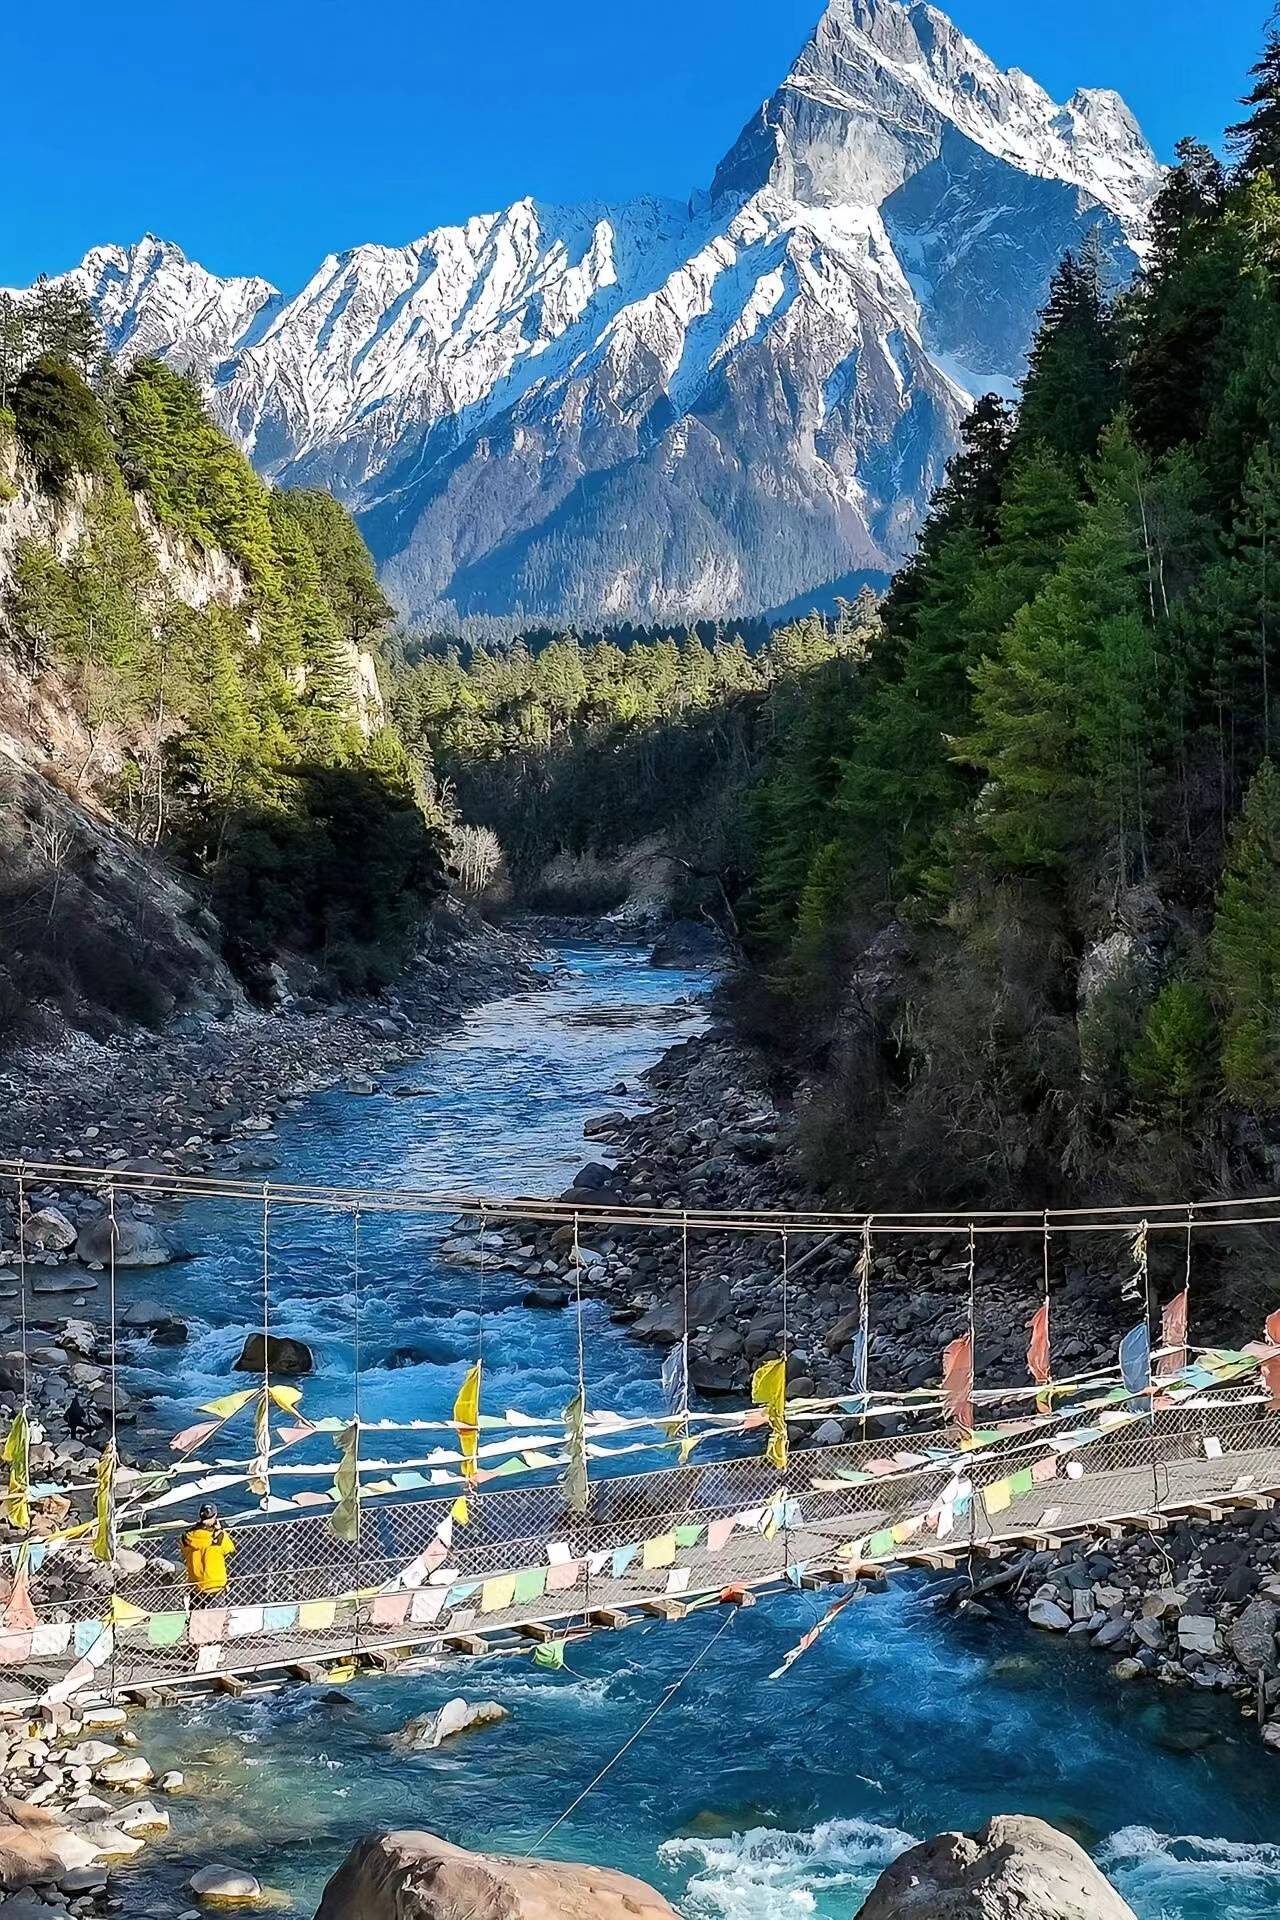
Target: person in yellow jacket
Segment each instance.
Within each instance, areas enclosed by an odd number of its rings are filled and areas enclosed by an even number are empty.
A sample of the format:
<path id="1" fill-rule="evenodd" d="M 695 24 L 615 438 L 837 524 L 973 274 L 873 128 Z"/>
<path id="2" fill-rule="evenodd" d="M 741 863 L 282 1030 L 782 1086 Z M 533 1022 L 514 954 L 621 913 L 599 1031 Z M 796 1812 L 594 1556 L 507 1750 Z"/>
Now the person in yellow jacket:
<path id="1" fill-rule="evenodd" d="M 228 1583 L 227 1561 L 236 1550 L 232 1535 L 221 1525 L 215 1506 L 207 1505 L 200 1509 L 197 1525 L 183 1536 L 182 1548 L 192 1607 L 217 1605 L 223 1599 Z"/>

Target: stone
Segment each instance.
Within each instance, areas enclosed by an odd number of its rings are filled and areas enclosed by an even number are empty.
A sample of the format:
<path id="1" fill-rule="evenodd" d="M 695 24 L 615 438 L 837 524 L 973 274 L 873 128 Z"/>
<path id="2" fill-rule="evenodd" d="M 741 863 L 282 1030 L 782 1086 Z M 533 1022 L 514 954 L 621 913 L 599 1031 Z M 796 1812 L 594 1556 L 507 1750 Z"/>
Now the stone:
<path id="1" fill-rule="evenodd" d="M 823 1447 L 843 1444 L 844 1431 L 840 1421 L 833 1419 L 829 1419 L 820 1423 L 812 1436 L 811 1444 L 815 1447 Z"/>
<path id="2" fill-rule="evenodd" d="M 24 1235 L 26 1247 L 30 1250 L 65 1252 L 76 1244 L 79 1231 L 61 1210 L 51 1205 L 28 1214 L 25 1224 Z"/>
<path id="3" fill-rule="evenodd" d="M 997 1816 L 976 1834 L 944 1833 L 907 1851 L 883 1873 L 856 1920 L 1137 1920 L 1131 1907 L 1119 1896 L 1076 1842 L 1040 1820 L 1025 1816 Z M 338 1909 L 333 1920 L 355 1920 L 355 1910 Z"/>
<path id="4" fill-rule="evenodd" d="M 101 1784 L 116 1787 L 147 1785 L 155 1778 L 149 1763 L 140 1755 L 123 1755 L 108 1761 L 96 1769 L 96 1777 Z"/>
<path id="5" fill-rule="evenodd" d="M 205 1905 L 230 1906 L 257 1905 L 263 1898 L 262 1885 L 252 1873 L 232 1865 L 210 1864 L 196 1871 L 186 1883 L 189 1890 Z"/>
<path id="6" fill-rule="evenodd" d="M 92 1864 L 97 1848 L 81 1834 L 75 1832 L 49 1811 L 10 1797 L 0 1797 L 0 1887 L 10 1888 L 58 1881 L 64 1872 Z"/>
<path id="7" fill-rule="evenodd" d="M 153 1223 L 126 1215 L 117 1215 L 114 1261 L 117 1268 L 152 1267 L 167 1264 L 174 1259 L 174 1251 Z M 82 1264 L 106 1268 L 112 1257 L 112 1223 L 109 1214 L 103 1213 L 80 1228 L 76 1243 L 76 1257 Z"/>
<path id="8" fill-rule="evenodd" d="M 564 1289 L 550 1285 L 543 1284 L 530 1289 L 522 1298 L 522 1304 L 525 1308 L 533 1310 L 558 1310 L 566 1308 L 569 1303 L 569 1295 Z"/>
<path id="9" fill-rule="evenodd" d="M 1031 1602 L 1027 1616 L 1030 1624 L 1048 1631 L 1067 1632 L 1072 1625 L 1072 1616 L 1054 1600 L 1045 1595 L 1037 1595 Z"/>
<path id="10" fill-rule="evenodd" d="M 325 1888 L 315 1920 L 676 1920 L 675 1910 L 655 1891 L 637 1879 L 606 1868 L 468 1852 L 424 1831 L 395 1831 L 359 1841 Z"/>
<path id="11" fill-rule="evenodd" d="M 1216 1623 L 1211 1617 L 1203 1615 L 1183 1615 L 1177 1622 L 1178 1641 L 1183 1653 L 1193 1652 L 1202 1655 L 1208 1655 L 1221 1651 Z"/>
<path id="12" fill-rule="evenodd" d="M 167 1831 L 170 1826 L 170 1818 L 167 1812 L 157 1807 L 153 1802 L 144 1800 L 122 1810 L 114 1816 L 114 1822 L 127 1835 L 134 1836 Z"/>
<path id="13" fill-rule="evenodd" d="M 264 1372 L 264 1350 L 268 1374 L 283 1378 L 301 1377 L 313 1371 L 314 1361 L 311 1349 L 305 1342 L 289 1336 L 265 1335 L 259 1332 L 248 1335 L 233 1368 L 236 1372 L 259 1373 Z"/>
<path id="14" fill-rule="evenodd" d="M 84 1828 L 84 1835 L 95 1847 L 95 1857 L 99 1860 L 128 1859 L 142 1851 L 145 1844 L 141 1839 L 124 1831 L 113 1819 L 108 1819 Z"/>
<path id="15" fill-rule="evenodd" d="M 438 1712 L 417 1716 L 409 1721 L 392 1739 L 393 1744 L 411 1751 L 434 1750 L 445 1741 L 463 1732 L 501 1723 L 511 1717 L 509 1710 L 492 1700 L 473 1704 L 460 1697 L 455 1697 L 446 1703 Z"/>
<path id="16" fill-rule="evenodd" d="M 174 1793 L 181 1792 L 185 1786 L 185 1775 L 179 1770 L 170 1770 L 161 1776 L 157 1784 L 160 1791 L 167 1793 Z"/>
<path id="17" fill-rule="evenodd" d="M 718 929 L 709 923 L 687 919 L 677 919 L 659 937 L 650 953 L 650 965 L 660 968 L 693 969 L 720 965 L 728 956 L 727 943 Z"/>
<path id="18" fill-rule="evenodd" d="M 1270 1599 L 1256 1598 L 1251 1600 L 1229 1630 L 1228 1643 L 1232 1654 L 1246 1673 L 1254 1677 L 1261 1671 L 1273 1669 L 1276 1661 L 1276 1632 L 1280 1611 Z"/>

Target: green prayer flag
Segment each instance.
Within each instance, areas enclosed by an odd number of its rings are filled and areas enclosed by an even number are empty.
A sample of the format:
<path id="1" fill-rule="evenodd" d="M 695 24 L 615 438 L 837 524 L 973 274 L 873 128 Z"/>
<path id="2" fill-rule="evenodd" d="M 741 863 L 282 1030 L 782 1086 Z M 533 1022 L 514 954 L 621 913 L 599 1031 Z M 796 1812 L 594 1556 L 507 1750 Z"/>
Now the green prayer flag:
<path id="1" fill-rule="evenodd" d="M 538 1645 L 535 1649 L 533 1657 L 535 1666 L 544 1670 L 562 1670 L 565 1666 L 566 1641 L 554 1641 Z"/>
<path id="2" fill-rule="evenodd" d="M 678 1525 L 675 1531 L 677 1548 L 690 1548 L 699 1544 L 704 1532 L 704 1526 L 695 1524 Z"/>
<path id="3" fill-rule="evenodd" d="M 181 1611 L 153 1613 L 147 1621 L 147 1640 L 152 1647 L 162 1648 L 176 1645 L 183 1637 L 187 1627 L 187 1615 Z"/>
<path id="4" fill-rule="evenodd" d="M 1011 1488 L 1015 1497 L 1032 1492 L 1035 1484 L 1032 1468 L 1028 1467 L 1016 1471 L 1011 1478 Z"/>
<path id="5" fill-rule="evenodd" d="M 585 1434 L 585 1402 L 580 1392 L 570 1402 L 564 1412 L 567 1448 L 567 1459 L 562 1483 L 567 1509 L 574 1515 L 586 1514 L 589 1502 L 589 1491 Z"/>
<path id="6" fill-rule="evenodd" d="M 345 1430 L 339 1442 L 340 1460 L 333 1484 L 336 1503 L 329 1520 L 330 1531 L 339 1539 L 352 1544 L 358 1539 L 360 1496 L 359 1469 L 359 1425 L 354 1420 Z"/>
<path id="7" fill-rule="evenodd" d="M 520 1605 L 528 1604 L 542 1597 L 546 1593 L 547 1567 L 523 1570 L 515 1576 L 514 1604 Z"/>
<path id="8" fill-rule="evenodd" d="M 30 1527 L 29 1488 L 29 1427 L 25 1409 L 19 1409 L 11 1424 L 0 1456 L 9 1468 L 9 1479 L 5 1518 L 17 1529 L 26 1532 Z"/>

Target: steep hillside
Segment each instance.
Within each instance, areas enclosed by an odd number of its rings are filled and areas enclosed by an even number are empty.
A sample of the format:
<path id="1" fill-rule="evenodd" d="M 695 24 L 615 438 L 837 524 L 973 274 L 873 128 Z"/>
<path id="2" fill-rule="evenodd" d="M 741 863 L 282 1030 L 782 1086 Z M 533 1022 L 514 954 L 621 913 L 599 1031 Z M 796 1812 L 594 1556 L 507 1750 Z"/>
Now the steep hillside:
<path id="1" fill-rule="evenodd" d="M 832 597 L 892 571 L 906 556 L 974 396 L 1015 382 L 1056 259 L 1092 235 L 1121 281 L 1133 270 L 1160 170 L 1122 101 L 1107 91 L 1083 90 L 1061 107 L 1022 72 L 1002 72 L 935 8 L 889 0 L 832 0 L 781 87 L 749 122 L 705 191 L 689 201 L 550 207 L 527 200 L 399 247 L 366 246 L 326 259 L 303 290 L 287 299 L 257 279 L 218 280 L 159 240 L 93 250 L 70 278 L 93 302 L 114 353 L 158 353 L 207 382 L 216 415 L 265 475 L 338 493 L 358 515 L 389 592 L 419 624 L 652 621 L 754 614 Z"/>
<path id="2" fill-rule="evenodd" d="M 159 1021 L 177 1006 L 272 991 L 272 961 L 292 954 L 313 987 L 368 988 L 391 976 L 404 958 L 421 912 L 443 886 L 444 835 L 413 790 L 409 763 L 385 714 L 374 649 L 388 615 L 367 554 L 344 511 L 325 495 L 271 492 L 209 422 L 191 385 L 155 362 L 139 362 L 125 380 L 103 375 L 97 392 L 66 357 L 31 355 L 0 413 L 0 901 L 6 937 L 0 957 L 0 1043 L 63 1019 L 97 1028 L 119 1019 Z M 32 323 L 47 328 L 65 319 L 50 308 Z"/>

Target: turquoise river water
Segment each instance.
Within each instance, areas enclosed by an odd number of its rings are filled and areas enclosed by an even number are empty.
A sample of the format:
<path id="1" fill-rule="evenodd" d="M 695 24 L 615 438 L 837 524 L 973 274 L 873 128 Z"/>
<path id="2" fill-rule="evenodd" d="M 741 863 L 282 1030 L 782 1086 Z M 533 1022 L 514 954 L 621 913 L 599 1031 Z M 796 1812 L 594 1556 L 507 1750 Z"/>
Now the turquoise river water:
<path id="1" fill-rule="evenodd" d="M 546 1844 L 548 1853 L 617 1865 L 658 1885 L 688 1920 L 849 1920 L 881 1868 L 913 1838 L 1017 1810 L 1053 1819 L 1088 1845 L 1143 1920 L 1257 1920 L 1280 1912 L 1280 1759 L 1266 1757 L 1230 1707 L 1202 1697 L 1121 1686 L 1083 1649 L 939 1617 L 923 1584 L 906 1580 L 852 1608 L 782 1683 L 765 1677 L 826 1604 L 802 1593 L 738 1614 L 666 1709 Z M 562 1675 L 507 1658 L 404 1677 L 191 1705 L 138 1723 L 154 1766 L 182 1768 L 192 1792 L 171 1802 L 173 1833 L 130 1874 L 130 1911 L 169 1916 L 190 1905 L 180 1888 L 193 1867 L 213 1859 L 249 1864 L 289 1914 L 313 1915 L 323 1885 L 354 1839 L 375 1828 L 422 1825 L 467 1846 L 528 1850 L 615 1754 L 726 1618 L 715 1609 L 678 1624 L 638 1627 L 579 1645 Z M 533 1193 L 558 1191 L 585 1157 L 581 1125 L 699 1020 L 700 977 L 652 970 L 636 952 L 567 947 L 550 988 L 493 1003 L 372 1098 L 334 1091 L 281 1120 L 273 1143 L 281 1180 Z M 361 1235 L 361 1380 L 364 1417 L 438 1415 L 450 1402 L 476 1347 L 476 1276 L 439 1260 L 442 1221 L 366 1214 Z M 186 1349 L 135 1353 L 131 1381 L 159 1396 L 155 1424 L 173 1429 L 227 1382 L 230 1363 L 262 1312 L 258 1223 L 244 1207 L 208 1201 L 187 1209 L 181 1227 L 196 1256 L 164 1276 L 165 1296 L 192 1326 Z M 304 1401 L 311 1414 L 350 1410 L 354 1367 L 350 1226 L 338 1216 L 283 1212 L 272 1219 L 272 1329 L 306 1338 L 318 1358 Z M 576 1377 L 573 1316 L 523 1310 L 518 1282 L 491 1275 L 485 1298 L 486 1401 L 536 1412 L 563 1408 Z M 589 1308 L 588 1393 L 594 1405 L 638 1410 L 656 1403 L 658 1361 Z M 508 1722 L 430 1754 L 406 1756 L 385 1735 L 461 1690 L 509 1707 Z M 388 1090 L 410 1083 L 431 1093 L 400 1099 Z"/>

